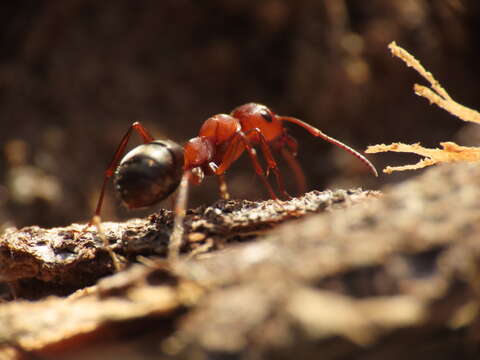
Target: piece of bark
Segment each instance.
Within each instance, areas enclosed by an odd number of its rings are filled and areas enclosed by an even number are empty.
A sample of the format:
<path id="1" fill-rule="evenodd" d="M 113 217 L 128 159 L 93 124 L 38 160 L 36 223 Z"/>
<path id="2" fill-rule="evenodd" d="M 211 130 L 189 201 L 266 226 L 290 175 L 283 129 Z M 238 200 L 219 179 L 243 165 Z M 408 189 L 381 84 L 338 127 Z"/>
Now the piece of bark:
<path id="1" fill-rule="evenodd" d="M 478 352 L 480 334 L 478 281 L 480 265 L 480 169 L 476 165 L 439 166 L 421 176 L 387 190 L 384 198 L 338 212 L 309 217 L 294 224 L 286 224 L 267 236 L 265 241 L 234 249 L 221 256 L 215 255 L 201 263 L 190 264 L 184 269 L 201 284 L 221 288 L 183 322 L 184 326 L 180 332 L 186 343 L 183 355 L 222 353 L 245 354 L 245 358 L 316 359 L 321 354 L 323 359 L 386 359 L 465 358 Z"/>
<path id="2" fill-rule="evenodd" d="M 138 265 L 102 280 L 97 286 L 76 293 L 68 298 L 48 298 L 35 303 L 17 302 L 1 305 L 0 314 L 0 335 L 6 351 L 45 357 L 76 359 L 98 359 L 126 357 L 130 359 L 151 359 L 166 356 L 176 359 L 236 358 L 241 359 L 417 359 L 477 358 L 480 335 L 478 279 L 480 264 L 480 167 L 473 165 L 462 164 L 432 168 L 423 175 L 385 190 L 385 196 L 376 200 L 362 202 L 346 209 L 315 215 L 281 225 L 261 240 L 227 247 L 223 250 L 206 254 L 197 259 L 183 259 L 173 269 L 163 261 L 153 261 L 147 266 Z M 98 308 L 89 321 L 94 327 L 81 331 L 88 309 Z M 65 331 L 62 320 L 71 313 L 71 329 L 79 328 L 77 333 Z M 55 329 L 57 323 L 59 334 L 43 343 L 36 341 Z M 173 301 L 162 301 L 162 292 L 172 294 Z M 160 303 L 145 311 L 158 295 Z"/>
<path id="3" fill-rule="evenodd" d="M 73 224 L 67 227 L 44 229 L 35 226 L 9 230 L 0 239 L 0 280 L 12 283 L 17 296 L 29 298 L 38 298 L 47 294 L 68 294 L 75 290 L 92 284 L 101 277 L 113 273 L 112 260 L 94 226 L 86 230 L 86 224 Z M 309 213 L 319 212 L 360 202 L 366 199 L 377 197 L 379 193 L 358 189 L 347 191 L 341 190 L 320 192 L 314 191 L 299 198 L 295 198 L 285 202 L 268 201 L 256 202 L 237 200 L 219 201 L 209 207 L 196 209 L 189 212 L 185 220 L 185 242 L 182 252 L 189 253 L 207 244 L 212 248 L 221 248 L 228 242 L 252 239 L 281 222 L 301 217 Z M 112 250 L 127 261 L 135 259 L 139 255 L 149 255 L 166 256 L 174 216 L 171 211 L 163 209 L 144 219 L 133 219 L 124 223 L 102 222 L 102 230 Z"/>

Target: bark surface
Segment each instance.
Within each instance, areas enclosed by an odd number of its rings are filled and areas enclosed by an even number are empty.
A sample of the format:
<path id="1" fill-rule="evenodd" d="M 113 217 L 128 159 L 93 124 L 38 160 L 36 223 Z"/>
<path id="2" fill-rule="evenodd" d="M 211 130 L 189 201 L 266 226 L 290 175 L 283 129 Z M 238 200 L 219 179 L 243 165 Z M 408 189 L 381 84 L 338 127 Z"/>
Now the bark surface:
<path id="1" fill-rule="evenodd" d="M 0 352 L 4 357 L 90 359 L 112 358 L 153 359 L 161 355 L 179 359 L 235 358 L 244 359 L 375 359 L 475 358 L 478 353 L 479 326 L 478 315 L 478 277 L 480 254 L 480 202 L 480 169 L 473 164 L 433 167 L 420 176 L 384 190 L 383 197 L 376 192 L 348 191 L 313 192 L 280 205 L 272 201 L 257 203 L 242 201 L 218 202 L 210 207 L 193 210 L 187 216 L 184 255 L 179 263 L 169 264 L 164 259 L 173 216 L 167 211 L 123 223 L 104 223 L 104 232 L 113 249 L 129 267 L 112 276 L 112 261 L 95 231 L 81 232 L 81 225 L 49 230 L 34 227 L 8 232 L 0 239 L 1 277 L 10 282 L 17 294 L 37 301 L 13 300 L 0 305 Z M 69 296 L 44 296 L 48 294 L 68 294 L 77 289 Z"/>

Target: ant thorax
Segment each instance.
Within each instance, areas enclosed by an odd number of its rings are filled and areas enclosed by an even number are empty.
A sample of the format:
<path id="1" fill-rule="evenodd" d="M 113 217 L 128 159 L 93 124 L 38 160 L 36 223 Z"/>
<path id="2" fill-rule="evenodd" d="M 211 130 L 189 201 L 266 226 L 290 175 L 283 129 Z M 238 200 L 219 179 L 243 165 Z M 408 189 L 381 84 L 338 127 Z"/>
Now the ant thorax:
<path id="1" fill-rule="evenodd" d="M 214 158 L 215 154 L 215 147 L 212 140 L 207 137 L 201 136 L 190 139 L 185 145 L 184 148 L 184 169 L 189 170 L 201 166 L 210 162 Z"/>

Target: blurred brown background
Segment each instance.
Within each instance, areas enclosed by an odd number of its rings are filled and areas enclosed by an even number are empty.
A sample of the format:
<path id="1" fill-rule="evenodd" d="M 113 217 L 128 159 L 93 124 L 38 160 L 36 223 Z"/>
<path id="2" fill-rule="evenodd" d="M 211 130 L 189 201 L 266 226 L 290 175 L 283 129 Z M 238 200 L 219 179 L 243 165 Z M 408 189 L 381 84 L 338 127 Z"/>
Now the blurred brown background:
<path id="1" fill-rule="evenodd" d="M 85 0 L 48 2 L 31 0 L 2 3 L 0 14 L 0 224 L 22 226 L 28 225 L 55 226 L 87 220 L 92 213 L 105 169 L 120 139 L 133 121 L 140 120 L 157 138 L 170 138 L 181 143 L 196 135 L 202 122 L 213 114 L 231 111 L 234 107 L 250 101 L 264 103 L 280 114 L 296 116 L 363 152 L 368 144 L 419 141 L 428 146 L 437 146 L 440 141 L 455 140 L 464 145 L 478 142 L 474 127 L 465 124 L 412 94 L 412 86 L 419 76 L 388 54 L 387 45 L 393 40 L 413 53 L 441 82 L 455 99 L 468 106 L 480 108 L 479 75 L 480 43 L 477 35 L 480 29 L 480 4 L 478 0 L 408 0 L 402 1 L 320 0 L 237 0 L 199 1 L 185 0 L 100 2 Z M 379 188 L 384 182 L 398 181 L 409 175 L 401 174 L 373 179 L 354 158 L 299 129 L 288 127 L 300 143 L 299 158 L 305 170 L 310 190 L 331 187 L 354 187 Z M 250 199 L 267 198 L 246 157 L 233 166 L 227 177 L 233 196 Z M 126 212 L 119 204 L 110 188 L 103 212 L 105 221 L 140 216 L 141 212 Z M 218 198 L 215 179 L 210 179 L 191 193 L 191 206 L 212 202 Z M 379 170 L 387 163 L 399 164 L 416 158 L 405 155 L 370 155 Z M 132 146 L 139 143 L 135 137 Z"/>

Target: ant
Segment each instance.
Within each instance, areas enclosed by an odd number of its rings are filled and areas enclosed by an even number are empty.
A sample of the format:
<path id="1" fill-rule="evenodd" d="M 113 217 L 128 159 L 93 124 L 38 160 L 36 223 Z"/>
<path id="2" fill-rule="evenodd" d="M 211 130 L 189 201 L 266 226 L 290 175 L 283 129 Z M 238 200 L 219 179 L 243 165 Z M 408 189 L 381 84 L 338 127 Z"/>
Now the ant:
<path id="1" fill-rule="evenodd" d="M 301 126 L 312 135 L 323 139 L 350 153 L 365 164 L 374 175 L 378 176 L 376 169 L 363 155 L 341 142 L 325 134 L 318 129 L 296 118 L 277 115 L 265 105 L 249 103 L 234 109 L 230 114 L 217 114 L 207 119 L 200 128 L 199 135 L 189 140 L 183 147 L 170 140 L 155 140 L 139 122 L 133 123 L 122 139 L 106 172 L 96 209 L 94 219 L 99 219 L 107 182 L 113 175 L 115 188 L 124 204 L 129 208 L 137 208 L 150 206 L 166 198 L 179 187 L 176 203 L 174 226 L 169 247 L 169 258 L 177 258 L 182 243 L 184 219 L 188 194 L 188 183 L 199 185 L 206 176 L 216 175 L 218 179 L 221 197 L 228 200 L 229 195 L 224 177 L 225 173 L 236 160 L 246 151 L 249 156 L 255 171 L 266 188 L 271 198 L 277 201 L 279 199 L 267 179 L 270 171 L 274 173 L 279 192 L 285 198 L 291 198 L 286 191 L 283 179 L 271 150 L 281 154 L 295 175 L 299 192 L 305 192 L 305 181 L 303 173 L 295 157 L 298 149 L 297 141 L 287 133 L 284 123 L 289 122 Z M 145 143 L 130 151 L 121 159 L 133 131 L 137 132 Z M 256 154 L 255 145 L 261 149 L 267 167 L 266 172 L 262 167 Z"/>

